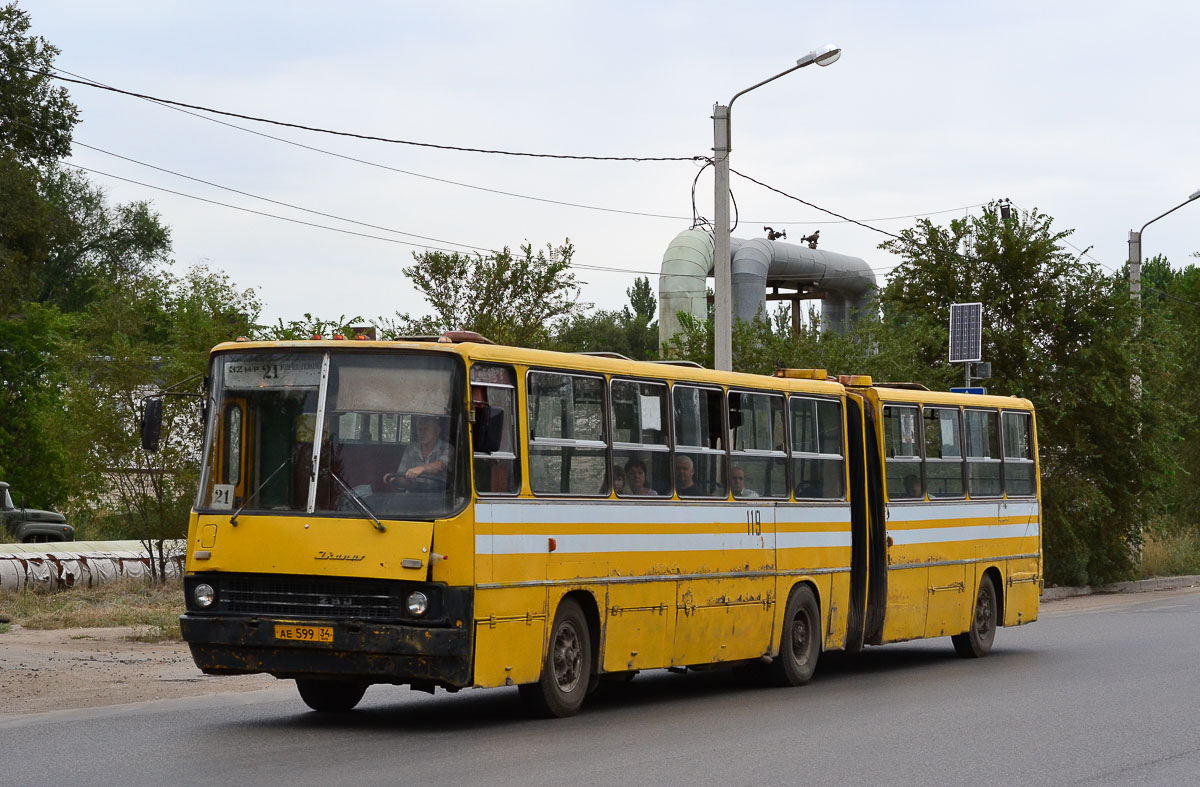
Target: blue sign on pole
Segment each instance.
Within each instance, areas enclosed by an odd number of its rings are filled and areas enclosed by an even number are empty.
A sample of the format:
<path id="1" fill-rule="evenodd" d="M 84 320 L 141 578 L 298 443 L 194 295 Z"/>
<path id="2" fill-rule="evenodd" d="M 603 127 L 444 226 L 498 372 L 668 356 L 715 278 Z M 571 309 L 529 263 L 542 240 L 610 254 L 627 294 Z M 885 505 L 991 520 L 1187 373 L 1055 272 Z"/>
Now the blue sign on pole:
<path id="1" fill-rule="evenodd" d="M 952 387 L 950 390 L 951 393 L 962 393 L 980 395 L 986 395 L 986 388 L 982 387 Z"/>

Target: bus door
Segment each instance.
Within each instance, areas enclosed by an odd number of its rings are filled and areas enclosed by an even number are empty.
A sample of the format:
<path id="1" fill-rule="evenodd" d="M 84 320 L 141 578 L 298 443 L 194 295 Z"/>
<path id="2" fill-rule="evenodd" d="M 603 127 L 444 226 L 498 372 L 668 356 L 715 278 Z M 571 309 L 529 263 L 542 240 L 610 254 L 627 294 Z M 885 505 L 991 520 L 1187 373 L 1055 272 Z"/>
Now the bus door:
<path id="1" fill-rule="evenodd" d="M 870 519 L 870 502 L 866 459 L 867 455 L 864 428 L 864 402 L 860 396 L 852 393 L 846 397 L 847 457 L 849 472 L 849 497 L 851 505 L 851 606 L 849 611 L 846 650 L 850 652 L 858 652 L 865 643 L 867 620 L 869 581 L 872 576 L 886 577 L 886 571 L 870 571 L 869 548 L 871 544 Z M 885 601 L 882 595 L 877 599 L 872 598 L 870 605 L 882 607 Z"/>
<path id="2" fill-rule="evenodd" d="M 925 526 L 923 519 L 925 512 L 920 439 L 921 433 L 920 408 L 915 404 L 885 404 L 882 408 L 883 440 L 887 510 L 888 581 L 887 608 L 883 637 L 884 641 L 897 641 L 924 637 L 929 601 L 929 562 L 928 549 L 920 532 Z"/>

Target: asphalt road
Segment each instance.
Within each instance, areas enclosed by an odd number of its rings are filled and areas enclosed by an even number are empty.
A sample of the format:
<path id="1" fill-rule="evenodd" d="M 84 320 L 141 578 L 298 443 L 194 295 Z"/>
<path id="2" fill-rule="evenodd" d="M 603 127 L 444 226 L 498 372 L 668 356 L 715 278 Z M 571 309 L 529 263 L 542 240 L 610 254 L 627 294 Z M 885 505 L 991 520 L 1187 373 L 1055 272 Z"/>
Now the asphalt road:
<path id="1" fill-rule="evenodd" d="M 854 657 L 823 660 L 813 684 L 799 689 L 762 688 L 735 674 L 644 674 L 615 694 L 593 697 L 580 716 L 562 721 L 525 718 L 513 689 L 426 695 L 395 687 L 372 686 L 356 713 L 335 719 L 308 712 L 289 683 L 264 691 L 30 715 L 0 720 L 0 783 L 7 784 L 396 784 L 923 784 L 932 782 L 1107 785 L 1200 784 L 1200 590 L 1077 599 L 1044 605 L 1041 621 L 1018 629 L 1000 629 L 992 656 L 970 662 L 954 657 L 948 638 L 876 648 Z"/>

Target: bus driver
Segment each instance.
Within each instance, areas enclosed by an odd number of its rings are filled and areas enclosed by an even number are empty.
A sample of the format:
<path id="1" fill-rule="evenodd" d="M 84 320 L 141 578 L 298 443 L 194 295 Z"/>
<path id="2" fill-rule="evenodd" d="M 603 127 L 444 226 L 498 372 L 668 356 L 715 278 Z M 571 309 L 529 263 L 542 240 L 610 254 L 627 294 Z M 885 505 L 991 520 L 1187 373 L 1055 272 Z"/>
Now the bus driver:
<path id="1" fill-rule="evenodd" d="M 383 480 L 385 484 L 392 484 L 407 488 L 426 489 L 436 489 L 445 487 L 452 454 L 450 445 L 440 437 L 438 419 L 432 416 L 417 416 L 414 420 L 415 440 L 405 447 L 397 472 L 385 474 Z"/>

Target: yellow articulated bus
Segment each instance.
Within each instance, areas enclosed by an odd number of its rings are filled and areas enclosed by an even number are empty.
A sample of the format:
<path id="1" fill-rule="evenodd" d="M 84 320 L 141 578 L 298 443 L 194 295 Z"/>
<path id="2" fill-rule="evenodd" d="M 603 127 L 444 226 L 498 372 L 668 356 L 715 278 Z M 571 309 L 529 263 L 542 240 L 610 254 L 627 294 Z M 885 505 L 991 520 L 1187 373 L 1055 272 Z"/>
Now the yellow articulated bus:
<path id="1" fill-rule="evenodd" d="M 600 680 L 626 680 L 640 670 L 758 663 L 781 686 L 809 681 L 821 652 L 947 635 L 963 657 L 987 654 L 998 626 L 1031 622 L 1037 618 L 1042 564 L 1035 419 L 1030 403 L 1016 398 L 936 393 L 911 385 L 875 385 L 866 377 L 827 378 L 823 370 L 784 370 L 773 377 L 712 371 L 693 366 L 501 347 L 468 333 L 434 340 L 227 343 L 212 350 L 203 477 L 189 526 L 183 634 L 199 667 L 209 674 L 264 672 L 296 681 L 303 700 L 317 711 L 349 711 L 372 683 L 389 683 L 427 690 L 514 685 L 539 713 L 573 715 Z"/>

